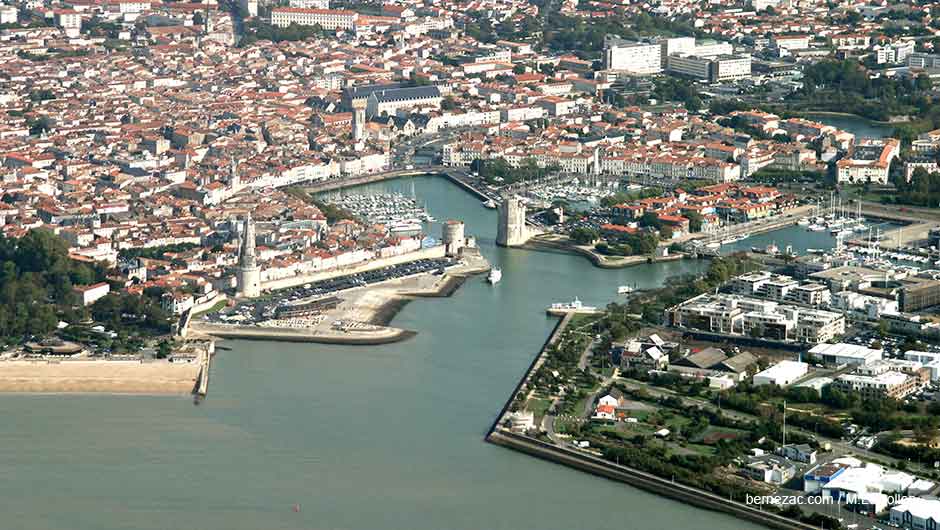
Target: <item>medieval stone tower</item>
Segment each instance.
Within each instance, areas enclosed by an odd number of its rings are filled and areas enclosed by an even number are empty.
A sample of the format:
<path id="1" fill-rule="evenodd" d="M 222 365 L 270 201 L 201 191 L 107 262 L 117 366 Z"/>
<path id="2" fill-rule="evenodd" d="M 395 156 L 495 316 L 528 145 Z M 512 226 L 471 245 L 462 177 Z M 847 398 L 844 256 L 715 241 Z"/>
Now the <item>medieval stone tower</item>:
<path id="1" fill-rule="evenodd" d="M 525 206 L 519 198 L 514 196 L 504 198 L 498 207 L 498 216 L 497 245 L 509 247 L 522 245 L 528 240 L 530 235 L 526 226 L 525 213 Z"/>
<path id="2" fill-rule="evenodd" d="M 236 275 L 237 281 L 237 295 L 246 298 L 251 298 L 259 296 L 261 291 L 261 269 L 256 260 L 255 251 L 255 225 L 249 213 L 244 221 L 241 246 L 238 266 Z"/>

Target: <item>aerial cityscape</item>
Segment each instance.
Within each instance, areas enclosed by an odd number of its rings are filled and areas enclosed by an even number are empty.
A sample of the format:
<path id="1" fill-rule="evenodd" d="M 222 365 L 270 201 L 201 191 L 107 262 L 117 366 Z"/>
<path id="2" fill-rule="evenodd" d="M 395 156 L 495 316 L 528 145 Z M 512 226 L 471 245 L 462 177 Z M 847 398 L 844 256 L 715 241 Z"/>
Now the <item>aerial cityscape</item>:
<path id="1" fill-rule="evenodd" d="M 22 529 L 390 529 L 781 529 L 938 530 L 940 520 L 940 2 L 756 0 L 613 2 L 594 0 L 0 0 L 0 415 L 3 527 Z"/>

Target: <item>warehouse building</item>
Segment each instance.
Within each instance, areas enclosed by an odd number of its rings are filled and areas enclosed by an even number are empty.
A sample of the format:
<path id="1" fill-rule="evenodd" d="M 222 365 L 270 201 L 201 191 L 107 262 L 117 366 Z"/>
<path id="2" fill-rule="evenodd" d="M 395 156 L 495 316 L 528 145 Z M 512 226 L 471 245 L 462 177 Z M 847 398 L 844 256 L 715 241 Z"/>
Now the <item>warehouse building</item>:
<path id="1" fill-rule="evenodd" d="M 782 388 L 787 387 L 806 375 L 810 366 L 806 363 L 797 361 L 784 360 L 754 375 L 753 382 L 754 387 L 772 384 Z"/>
<path id="2" fill-rule="evenodd" d="M 808 351 L 810 354 L 819 358 L 826 364 L 835 366 L 846 365 L 865 365 L 882 359 L 883 350 L 877 349 L 873 349 L 859 345 L 843 343 L 835 344 L 819 344 Z"/>

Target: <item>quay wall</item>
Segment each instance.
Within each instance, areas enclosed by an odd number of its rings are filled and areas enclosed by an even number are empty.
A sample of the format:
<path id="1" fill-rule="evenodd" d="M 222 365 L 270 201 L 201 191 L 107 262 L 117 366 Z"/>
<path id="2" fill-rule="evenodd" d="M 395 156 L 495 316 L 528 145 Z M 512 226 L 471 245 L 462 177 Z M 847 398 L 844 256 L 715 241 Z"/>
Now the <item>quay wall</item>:
<path id="1" fill-rule="evenodd" d="M 509 398 L 504 405 L 494 420 L 488 432 L 487 438 L 498 429 L 499 424 L 509 409 L 517 394 L 528 381 L 533 373 L 540 367 L 544 359 L 544 354 L 548 347 L 558 339 L 573 317 L 575 313 L 570 313 L 560 318 L 539 351 L 539 354 L 535 356 L 522 377 L 512 391 Z"/>
<path id="2" fill-rule="evenodd" d="M 361 185 L 404 177 L 409 176 L 416 176 L 428 174 L 432 174 L 444 168 L 436 167 L 431 167 L 418 170 L 404 170 L 390 171 L 359 176 L 353 177 L 330 179 L 309 184 L 303 186 L 303 189 L 309 193 L 317 193 L 338 190 Z"/>
<path id="3" fill-rule="evenodd" d="M 356 345 L 377 345 L 397 342 L 405 340 L 414 336 L 417 332 L 395 328 L 386 328 L 378 332 L 364 332 L 360 334 L 345 333 L 317 334 L 289 328 L 266 328 L 247 326 L 212 324 L 199 322 L 193 324 L 194 331 L 198 331 L 215 337 L 227 339 L 253 340 L 287 342 Z"/>
<path id="4" fill-rule="evenodd" d="M 460 179 L 454 173 L 444 170 L 438 173 L 469 193 L 484 201 L 488 200 L 490 197 L 485 194 L 481 191 Z"/>
<path id="5" fill-rule="evenodd" d="M 437 176 L 446 178 L 469 193 L 484 201 L 491 198 L 480 190 L 458 178 L 455 169 L 444 166 L 429 166 L 413 170 L 397 170 L 349 178 L 333 179 L 319 182 L 304 186 L 304 190 L 310 193 L 318 193 L 338 190 L 378 182 L 412 176 Z"/>
<path id="6" fill-rule="evenodd" d="M 310 283 L 363 272 L 424 259 L 441 258 L 445 256 L 445 248 L 442 244 L 436 246 L 422 249 L 397 256 L 372 260 L 367 261 L 355 266 L 339 268 L 312 274 L 295 276 L 262 282 L 261 289 L 271 291 L 294 287 Z"/>

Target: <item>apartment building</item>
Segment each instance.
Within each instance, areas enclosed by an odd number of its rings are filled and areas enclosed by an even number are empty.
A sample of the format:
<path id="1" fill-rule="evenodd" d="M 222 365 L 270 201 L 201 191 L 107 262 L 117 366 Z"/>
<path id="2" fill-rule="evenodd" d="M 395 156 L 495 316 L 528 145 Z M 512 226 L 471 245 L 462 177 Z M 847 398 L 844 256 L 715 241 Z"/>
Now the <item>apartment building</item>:
<path id="1" fill-rule="evenodd" d="M 892 138 L 883 139 L 864 139 L 857 144 L 850 157 L 837 161 L 837 179 L 839 183 L 861 183 L 866 182 L 882 184 L 887 184 L 889 175 L 890 166 L 892 162 L 900 153 L 900 140 Z"/>
<path id="2" fill-rule="evenodd" d="M 865 399 L 881 399 L 885 398 L 902 399 L 917 390 L 919 386 L 919 380 L 915 377 L 896 371 L 887 371 L 876 375 L 848 374 L 841 375 L 834 381 L 833 385 L 841 390 L 858 392 Z"/>
<path id="3" fill-rule="evenodd" d="M 845 317 L 837 313 L 788 305 L 769 300 L 763 300 L 732 294 L 713 294 L 707 293 L 691 299 L 666 310 L 666 321 L 672 326 L 708 332 L 792 342 L 819 343 L 828 341 L 845 333 Z"/>

